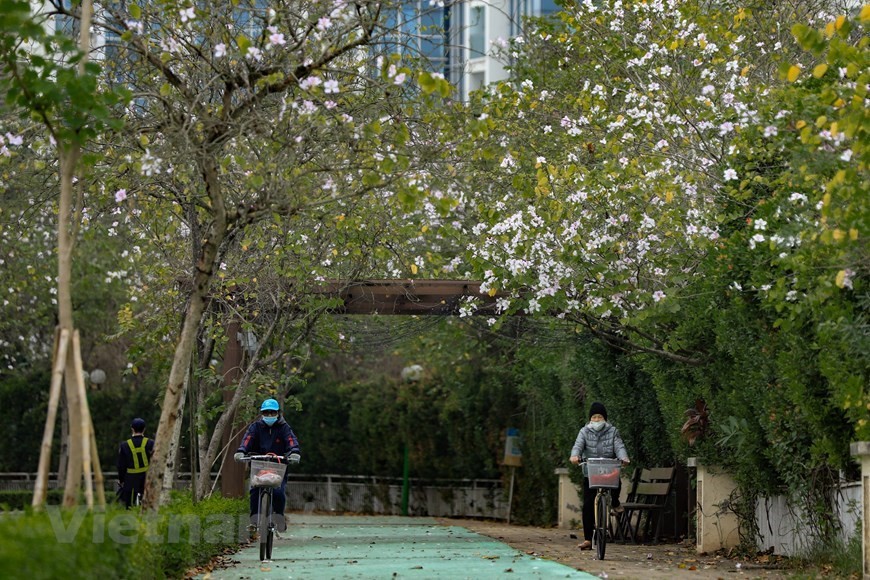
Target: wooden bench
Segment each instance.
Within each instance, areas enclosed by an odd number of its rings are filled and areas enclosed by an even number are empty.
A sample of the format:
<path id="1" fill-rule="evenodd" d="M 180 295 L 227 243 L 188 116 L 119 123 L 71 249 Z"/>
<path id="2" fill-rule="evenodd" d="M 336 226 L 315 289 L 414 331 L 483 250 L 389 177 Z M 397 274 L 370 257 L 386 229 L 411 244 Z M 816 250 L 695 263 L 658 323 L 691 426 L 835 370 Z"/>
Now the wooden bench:
<path id="1" fill-rule="evenodd" d="M 659 467 L 650 469 L 636 470 L 632 482 L 632 487 L 627 497 L 627 501 L 621 503 L 624 510 L 617 524 L 618 536 L 625 540 L 630 539 L 633 543 L 638 543 L 638 536 L 643 522 L 643 537 L 647 541 L 654 528 L 653 543 L 658 543 L 662 520 L 662 515 L 672 489 L 675 471 L 675 467 Z"/>

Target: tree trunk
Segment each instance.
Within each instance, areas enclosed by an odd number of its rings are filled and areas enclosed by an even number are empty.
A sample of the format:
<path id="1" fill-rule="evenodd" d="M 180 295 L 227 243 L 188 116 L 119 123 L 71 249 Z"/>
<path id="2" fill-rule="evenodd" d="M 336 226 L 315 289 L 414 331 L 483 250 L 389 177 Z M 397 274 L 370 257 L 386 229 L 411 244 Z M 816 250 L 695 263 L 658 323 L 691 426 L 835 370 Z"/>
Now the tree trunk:
<path id="1" fill-rule="evenodd" d="M 60 174 L 60 193 L 58 223 L 58 290 L 57 295 L 59 323 L 61 331 L 66 330 L 71 337 L 74 329 L 71 290 L 71 269 L 73 242 L 72 231 L 72 212 L 73 178 L 80 151 L 79 147 L 74 144 L 64 148 L 59 148 Z M 66 483 L 63 505 L 68 507 L 76 505 L 81 484 L 83 467 L 81 398 L 75 375 L 75 359 L 72 348 L 68 348 L 65 357 L 64 383 L 69 419 L 69 450 Z"/>
<path id="2" fill-rule="evenodd" d="M 243 389 L 238 385 L 242 372 L 241 366 L 244 359 L 243 353 L 237 337 L 241 328 L 238 321 L 232 321 L 227 326 L 227 338 L 223 358 L 223 378 L 225 407 L 214 428 L 205 450 L 201 457 L 200 475 L 197 487 L 200 497 L 204 497 L 211 491 L 211 467 L 223 445 L 227 444 L 224 437 L 227 427 L 231 427 Z M 235 386 L 233 393 L 228 397 L 228 391 Z"/>
<path id="3" fill-rule="evenodd" d="M 196 442 L 198 449 L 197 456 L 199 460 L 198 468 L 197 481 L 192 483 L 194 492 L 194 497 L 195 501 L 203 500 L 208 494 L 208 490 L 204 491 L 200 484 L 204 475 L 210 471 L 210 466 L 206 466 L 209 438 L 206 429 L 204 414 L 206 395 L 206 381 L 200 381 L 197 385 L 197 391 L 196 395 L 197 405 L 197 412 L 195 418 L 197 430 L 197 435 Z M 207 475 L 205 479 L 210 479 Z"/>
<path id="4" fill-rule="evenodd" d="M 210 203 L 212 221 L 201 247 L 193 278 L 193 289 L 190 294 L 180 335 L 176 346 L 167 387 L 164 397 L 159 425 L 156 433 L 154 450 L 145 485 L 144 506 L 150 510 L 156 510 L 160 504 L 160 492 L 170 461 L 168 444 L 180 420 L 184 402 L 184 389 L 195 344 L 212 278 L 218 249 L 227 232 L 227 221 L 225 204 L 218 179 L 218 166 L 213 158 L 203 160 L 202 170 Z"/>
<path id="5" fill-rule="evenodd" d="M 69 418 L 68 405 L 64 391 L 61 391 L 60 409 L 61 421 L 60 444 L 59 459 L 57 477 L 57 488 L 60 489 L 65 487 L 69 454 Z M 65 362 L 62 366 L 65 368 Z"/>
<path id="6" fill-rule="evenodd" d="M 180 446 L 180 440 L 183 423 L 183 416 L 186 397 L 184 396 L 186 391 L 189 387 L 189 378 L 183 385 L 178 411 L 179 418 L 175 424 L 173 429 L 171 438 L 167 447 L 166 469 L 161 483 L 160 500 L 160 504 L 163 505 L 169 501 L 171 492 L 174 488 L 176 477 L 178 470 L 178 453 Z"/>

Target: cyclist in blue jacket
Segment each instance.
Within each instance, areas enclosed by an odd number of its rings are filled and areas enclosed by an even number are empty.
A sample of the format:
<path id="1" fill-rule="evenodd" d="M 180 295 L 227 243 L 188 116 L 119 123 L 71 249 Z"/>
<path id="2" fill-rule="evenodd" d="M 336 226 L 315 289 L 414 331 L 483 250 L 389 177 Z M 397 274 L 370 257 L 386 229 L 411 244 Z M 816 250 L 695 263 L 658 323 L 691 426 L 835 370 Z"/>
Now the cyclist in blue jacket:
<path id="1" fill-rule="evenodd" d="M 261 417 L 249 426 L 234 457 L 235 461 L 241 461 L 246 454 L 257 455 L 271 453 L 284 457 L 288 463 L 298 463 L 301 457 L 298 439 L 290 426 L 280 413 L 279 403 L 274 399 L 265 399 L 260 408 Z M 273 500 L 274 520 L 279 531 L 283 532 L 287 529 L 284 514 L 286 502 L 285 488 L 287 479 L 286 475 L 280 486 L 274 490 Z M 251 522 L 255 522 L 259 507 L 259 488 L 252 488 L 250 498 L 250 513 L 252 517 Z"/>

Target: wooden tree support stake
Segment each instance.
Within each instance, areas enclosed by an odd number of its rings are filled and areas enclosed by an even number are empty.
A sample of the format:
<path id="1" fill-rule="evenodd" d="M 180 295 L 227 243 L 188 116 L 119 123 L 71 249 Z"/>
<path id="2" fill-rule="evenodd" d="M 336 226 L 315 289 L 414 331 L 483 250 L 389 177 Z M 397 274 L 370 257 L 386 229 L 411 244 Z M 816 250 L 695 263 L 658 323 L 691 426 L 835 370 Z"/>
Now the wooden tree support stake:
<path id="1" fill-rule="evenodd" d="M 62 383 L 69 341 L 69 330 L 57 328 L 55 333 L 54 362 L 52 373 L 46 422 L 41 446 L 37 477 L 35 484 L 32 506 L 36 508 L 43 506 L 46 500 L 49 469 L 50 469 L 51 450 Z"/>

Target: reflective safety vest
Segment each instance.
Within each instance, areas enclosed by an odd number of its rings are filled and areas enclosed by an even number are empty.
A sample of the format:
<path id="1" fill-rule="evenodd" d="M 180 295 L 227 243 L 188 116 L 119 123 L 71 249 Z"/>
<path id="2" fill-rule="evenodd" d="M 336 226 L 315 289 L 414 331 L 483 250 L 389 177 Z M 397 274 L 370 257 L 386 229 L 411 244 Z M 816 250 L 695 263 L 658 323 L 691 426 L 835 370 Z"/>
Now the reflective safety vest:
<path id="1" fill-rule="evenodd" d="M 128 439 L 127 443 L 132 453 L 133 467 L 126 470 L 128 474 L 144 473 L 148 470 L 149 462 L 146 451 L 147 438 L 143 437 L 139 447 L 136 447 L 132 439 Z"/>

